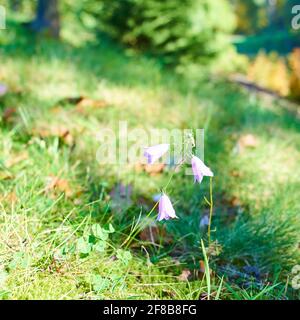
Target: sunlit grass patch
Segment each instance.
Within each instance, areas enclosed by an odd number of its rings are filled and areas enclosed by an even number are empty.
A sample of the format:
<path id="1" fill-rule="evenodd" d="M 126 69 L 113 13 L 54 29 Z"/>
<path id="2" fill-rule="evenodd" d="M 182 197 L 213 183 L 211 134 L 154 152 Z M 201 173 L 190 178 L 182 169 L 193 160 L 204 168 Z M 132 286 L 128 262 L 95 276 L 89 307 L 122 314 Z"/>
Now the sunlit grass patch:
<path id="1" fill-rule="evenodd" d="M 27 35 L 16 29 L 11 29 L 0 51 L 1 62 L 0 81 L 8 85 L 8 93 L 0 98 L 1 116 L 10 107 L 16 108 L 14 115 L 2 116 L 0 138 L 0 251 L 2 267 L 0 271 L 0 297 L 18 299 L 207 299 L 209 289 L 211 299 L 276 299 L 295 298 L 296 294 L 290 286 L 290 269 L 299 262 L 299 149 L 299 120 L 291 113 L 274 102 L 267 104 L 259 97 L 244 93 L 225 81 L 208 80 L 195 83 L 179 77 L 164 69 L 153 59 L 125 54 L 122 49 L 104 40 L 100 46 L 89 45 L 79 48 L 63 43 L 37 40 L 33 45 Z M 155 175 L 131 166 L 100 166 L 95 158 L 98 147 L 97 132 L 107 126 L 117 129 L 120 120 L 128 122 L 129 129 L 140 128 L 205 128 L 205 161 L 214 171 L 213 187 L 215 204 L 211 236 L 213 253 L 209 258 L 210 284 L 202 269 L 204 259 L 201 241 L 207 231 L 200 226 L 201 220 L 210 210 L 203 197 L 209 198 L 209 185 L 207 179 L 200 185 L 193 185 L 193 176 L 186 176 L 180 171 L 169 188 L 179 220 L 151 224 L 156 235 L 151 237 L 147 232 L 133 236 L 126 242 L 133 226 L 147 215 L 154 203 L 153 197 L 160 191 L 158 185 L 168 182 L 170 171 L 168 167 Z M 118 197 L 117 191 L 120 184 L 132 190 L 127 202 Z M 83 107 L 71 100 L 81 96 L 92 101 Z M 107 235 L 101 228 L 108 228 L 110 223 L 115 230 Z M 12 34 L 18 32 L 18 40 L 14 46 Z"/>

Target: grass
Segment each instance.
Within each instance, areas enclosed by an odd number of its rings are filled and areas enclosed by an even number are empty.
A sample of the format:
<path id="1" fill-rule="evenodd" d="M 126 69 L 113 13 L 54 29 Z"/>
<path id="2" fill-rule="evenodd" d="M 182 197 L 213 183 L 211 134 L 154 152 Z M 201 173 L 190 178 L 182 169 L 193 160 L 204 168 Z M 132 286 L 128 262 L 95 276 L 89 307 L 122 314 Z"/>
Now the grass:
<path id="1" fill-rule="evenodd" d="M 197 80 L 180 77 L 163 68 L 158 61 L 131 53 L 104 39 L 99 42 L 83 42 L 81 46 L 34 37 L 20 28 L 16 20 L 8 20 L 8 29 L 0 32 L 0 82 L 8 84 L 9 92 L 0 99 L 2 118 L 0 136 L 0 260 L 0 296 L 4 299 L 270 299 L 299 299 L 299 292 L 291 287 L 291 268 L 300 262 L 299 250 L 300 130 L 299 116 L 280 102 L 245 92 L 224 80 Z M 174 201 L 179 220 L 156 224 L 154 242 L 147 236 L 136 235 L 127 247 L 124 242 L 140 215 L 145 217 L 153 205 L 152 197 L 169 178 L 169 171 L 152 177 L 126 165 L 121 168 L 101 166 L 95 161 L 98 147 L 97 131 L 108 126 L 117 128 L 119 120 L 127 121 L 130 128 L 205 128 L 205 160 L 215 173 L 213 181 L 214 214 L 211 235 L 212 246 L 205 249 L 201 241 L 206 239 L 205 234 L 199 227 L 200 218 L 210 210 L 203 197 L 209 198 L 209 179 L 205 179 L 200 186 L 192 184 L 192 179 L 181 172 L 175 175 L 168 191 Z M 60 103 L 62 99 L 81 95 L 105 101 L 105 107 L 79 110 L 71 103 Z M 132 197 L 128 199 L 114 197 L 111 192 L 119 182 L 133 187 Z M 237 150 L 237 142 L 247 135 L 255 138 L 254 146 L 242 145 Z M 190 274 L 188 282 L 181 277 L 188 269 Z M 7 116 L 7 108 L 16 108 L 12 116 Z"/>

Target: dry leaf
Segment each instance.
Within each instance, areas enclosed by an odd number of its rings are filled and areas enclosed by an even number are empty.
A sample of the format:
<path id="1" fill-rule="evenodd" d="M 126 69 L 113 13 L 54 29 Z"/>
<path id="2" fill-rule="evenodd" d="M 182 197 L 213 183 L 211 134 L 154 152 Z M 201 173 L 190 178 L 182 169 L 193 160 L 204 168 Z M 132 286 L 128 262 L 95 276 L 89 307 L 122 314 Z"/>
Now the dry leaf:
<path id="1" fill-rule="evenodd" d="M 73 191 L 71 189 L 67 180 L 54 176 L 50 176 L 48 177 L 47 178 L 48 182 L 46 186 L 45 191 L 47 193 L 52 192 L 56 192 L 63 193 L 67 196 L 65 197 L 70 197 L 73 195 Z"/>
<path id="2" fill-rule="evenodd" d="M 13 122 L 16 114 L 16 108 L 12 107 L 7 107 L 9 108 L 5 108 L 2 115 L 2 118 L 4 122 L 9 123 Z"/>
<path id="3" fill-rule="evenodd" d="M 90 108 L 88 107 L 97 108 L 102 108 L 107 106 L 107 103 L 103 100 L 95 100 L 88 98 L 82 98 L 77 104 L 77 108 L 81 109 L 82 108 Z"/>
<path id="4" fill-rule="evenodd" d="M 150 175 L 152 176 L 157 175 L 163 172 L 164 168 L 165 168 L 165 164 L 161 163 L 153 164 L 147 164 L 137 163 L 135 166 L 135 170 L 138 172 L 146 172 Z"/>
<path id="5" fill-rule="evenodd" d="M 67 97 L 62 99 L 57 103 L 60 104 L 72 104 L 76 105 L 77 104 L 83 99 L 85 98 L 83 96 L 79 96 L 77 97 Z"/>
<path id="6" fill-rule="evenodd" d="M 76 105 L 76 111 L 81 113 L 85 113 L 87 111 L 92 108 L 93 109 L 102 108 L 107 106 L 107 102 L 103 100 L 97 100 L 89 98 L 83 96 L 80 96 L 76 97 L 71 97 L 65 98 L 59 101 L 58 103 L 59 105 L 64 104 L 71 104 Z"/>
<path id="7" fill-rule="evenodd" d="M 0 198 L 0 202 L 4 202 L 9 204 L 13 204 L 17 202 L 18 199 L 16 193 L 13 191 L 1 197 Z"/>
<path id="8" fill-rule="evenodd" d="M 141 163 L 136 163 L 134 166 L 135 171 L 138 172 L 143 172 L 144 171 L 144 167 L 145 165 Z"/>
<path id="9" fill-rule="evenodd" d="M 13 155 L 5 162 L 5 166 L 9 168 L 23 161 L 28 159 L 28 152 L 26 151 L 24 151 Z"/>
<path id="10" fill-rule="evenodd" d="M 74 143 L 74 139 L 69 130 L 65 128 L 63 128 L 58 132 L 59 134 L 58 136 L 63 140 L 65 144 L 69 145 L 73 145 Z"/>
<path id="11" fill-rule="evenodd" d="M 191 276 L 191 271 L 187 269 L 184 269 L 180 275 L 178 277 L 179 281 L 188 281 Z"/>
<path id="12" fill-rule="evenodd" d="M 161 163 L 157 163 L 159 164 L 149 164 L 145 165 L 145 171 L 151 175 L 156 175 L 162 172 L 163 172 L 165 165 L 166 164 Z"/>
<path id="13" fill-rule="evenodd" d="M 253 148 L 257 146 L 258 144 L 257 138 L 253 135 L 252 134 L 249 134 L 245 135 L 241 137 L 240 136 L 239 143 L 241 146 Z"/>
<path id="14" fill-rule="evenodd" d="M 204 275 L 205 271 L 205 262 L 202 260 L 200 260 L 199 263 L 199 269 L 200 273 L 203 273 Z"/>
<path id="15" fill-rule="evenodd" d="M 65 110 L 61 107 L 59 106 L 55 106 L 57 107 L 53 107 L 50 111 L 52 111 L 50 112 L 54 114 L 58 114 L 64 111 Z"/>
<path id="16" fill-rule="evenodd" d="M 203 278 L 205 275 L 206 270 L 205 269 L 205 262 L 202 260 L 200 260 L 199 263 L 198 278 L 203 279 Z M 209 271 L 210 275 L 212 275 L 212 271 L 210 268 Z M 207 253 L 208 255 L 208 252 Z"/>
<path id="17" fill-rule="evenodd" d="M 15 201 L 16 203 L 18 199 L 16 193 L 14 191 L 10 192 L 9 194 L 7 194 L 5 198 L 6 200 L 7 201 L 11 204 L 15 203 Z"/>
<path id="18" fill-rule="evenodd" d="M 246 134 L 246 135 L 241 136 L 238 141 L 235 148 L 236 153 L 240 153 L 244 151 L 247 148 L 254 148 L 258 146 L 258 140 L 254 135 L 250 134 Z"/>
<path id="19" fill-rule="evenodd" d="M 239 198 L 236 196 L 234 196 L 229 199 L 228 200 L 229 205 L 234 207 L 241 206 L 241 202 Z"/>
<path id="20" fill-rule="evenodd" d="M 5 171 L 0 171 L 0 180 L 7 180 L 12 179 L 14 178 L 13 174 L 9 173 L 11 172 Z"/>
<path id="21" fill-rule="evenodd" d="M 41 137 L 41 138 L 58 137 L 66 144 L 69 145 L 73 145 L 74 143 L 74 138 L 69 130 L 65 127 L 60 125 L 56 126 L 53 125 L 48 127 L 42 126 L 33 129 L 32 132 L 33 135 Z"/>
<path id="22" fill-rule="evenodd" d="M 237 178 L 242 176 L 241 172 L 240 172 L 237 170 L 232 170 L 230 173 L 231 176 L 236 177 L 237 177 Z"/>

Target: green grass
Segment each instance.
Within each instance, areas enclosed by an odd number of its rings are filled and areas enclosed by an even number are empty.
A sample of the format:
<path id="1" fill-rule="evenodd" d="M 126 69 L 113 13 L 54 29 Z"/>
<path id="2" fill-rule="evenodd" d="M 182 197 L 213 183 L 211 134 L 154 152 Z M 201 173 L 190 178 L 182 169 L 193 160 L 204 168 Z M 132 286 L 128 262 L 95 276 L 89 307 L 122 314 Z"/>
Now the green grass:
<path id="1" fill-rule="evenodd" d="M 7 84 L 10 90 L 0 101 L 2 115 L 8 107 L 16 107 L 16 113 L 10 121 L 1 121 L 0 178 L 0 296 L 4 299 L 204 299 L 212 299 L 299 299 L 299 292 L 291 288 L 291 268 L 300 262 L 299 250 L 300 130 L 299 116 L 281 103 L 247 93 L 223 80 L 197 80 L 180 77 L 165 69 L 155 60 L 130 53 L 102 38 L 99 44 L 85 42 L 78 48 L 65 41 L 60 42 L 34 37 L 19 29 L 17 21 L 8 21 L 8 29 L 0 32 L 0 82 Z M 169 178 L 169 172 L 152 177 L 145 173 L 136 172 L 130 165 L 119 168 L 98 165 L 95 155 L 99 146 L 96 137 L 98 131 L 107 126 L 117 128 L 119 120 L 127 121 L 130 128 L 205 128 L 205 160 L 215 173 L 213 184 L 215 205 L 212 229 L 212 248 L 217 254 L 210 254 L 209 261 L 204 259 L 201 241 L 206 239 L 205 233 L 198 228 L 201 216 L 209 210 L 203 196 L 209 197 L 209 179 L 205 179 L 201 186 L 192 184 L 192 178 L 180 172 L 175 175 L 168 192 L 174 201 L 179 220 L 158 224 L 161 236 L 153 243 L 134 237 L 128 247 L 124 242 L 140 214 L 145 217 L 153 204 L 152 197 Z M 61 99 L 80 95 L 103 100 L 108 106 L 79 113 L 72 104 L 58 104 Z M 132 201 L 128 203 L 108 197 L 110 192 L 118 182 L 133 185 Z M 74 140 L 69 144 L 56 134 L 42 135 L 43 130 L 60 126 L 69 129 Z M 252 134 L 258 142 L 255 146 L 236 153 L 236 142 L 245 134 Z M 67 189 L 45 190 L 50 176 L 59 177 L 68 183 Z M 211 269 L 210 276 L 204 276 L 199 267 L 200 259 Z M 181 281 L 179 276 L 185 268 L 191 271 L 190 281 Z M 114 232 L 107 232 L 110 223 Z"/>

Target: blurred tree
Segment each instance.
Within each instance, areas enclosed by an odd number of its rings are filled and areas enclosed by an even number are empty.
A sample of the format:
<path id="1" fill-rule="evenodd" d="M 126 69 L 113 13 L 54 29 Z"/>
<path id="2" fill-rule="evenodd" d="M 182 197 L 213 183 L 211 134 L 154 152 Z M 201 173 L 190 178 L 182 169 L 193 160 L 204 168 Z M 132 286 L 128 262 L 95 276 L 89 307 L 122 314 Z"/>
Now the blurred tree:
<path id="1" fill-rule="evenodd" d="M 255 34 L 261 31 L 270 31 L 273 33 L 279 30 L 289 30 L 291 25 L 291 13 L 292 7 L 298 3 L 299 5 L 299 0 L 230 0 L 234 7 L 237 19 L 237 27 L 236 32 L 246 34 Z"/>
<path id="2" fill-rule="evenodd" d="M 292 97 L 299 100 L 300 102 L 300 49 L 298 48 L 293 50 L 289 57 L 289 63 L 292 71 L 291 75 L 290 84 L 291 93 Z"/>
<path id="3" fill-rule="evenodd" d="M 125 44 L 141 50 L 145 50 L 154 54 L 164 57 L 164 61 L 169 63 L 208 62 L 220 54 L 225 52 L 230 47 L 229 42 L 229 35 L 233 31 L 235 24 L 235 19 L 232 8 L 227 0 L 220 0 L 216 1 L 206 0 L 130 0 L 102 0 L 101 3 L 103 7 L 99 14 L 99 20 L 102 30 L 108 33 L 113 37 Z"/>
<path id="4" fill-rule="evenodd" d="M 11 0 L 10 2 L 10 6 L 13 11 L 19 11 L 21 9 L 22 5 L 22 0 Z"/>
<path id="5" fill-rule="evenodd" d="M 46 32 L 55 37 L 59 37 L 60 27 L 60 20 L 58 8 L 58 0 L 38 0 L 36 15 L 35 19 L 26 25 L 31 29 L 36 32 Z"/>
<path id="6" fill-rule="evenodd" d="M 266 5 L 268 0 L 230 0 L 234 7 L 237 19 L 237 27 L 236 31 L 239 33 L 248 34 L 254 33 L 263 28 L 267 26 L 268 22 L 267 7 Z"/>

